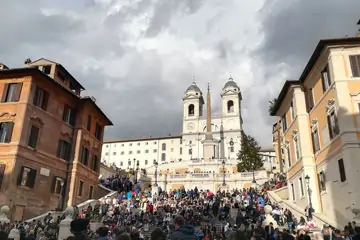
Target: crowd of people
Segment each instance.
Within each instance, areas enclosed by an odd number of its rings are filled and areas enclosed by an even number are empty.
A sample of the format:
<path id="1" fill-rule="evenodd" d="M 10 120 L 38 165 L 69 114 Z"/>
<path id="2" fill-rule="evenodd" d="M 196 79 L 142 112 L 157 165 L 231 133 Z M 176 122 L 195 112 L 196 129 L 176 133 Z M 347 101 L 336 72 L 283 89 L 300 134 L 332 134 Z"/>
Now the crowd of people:
<path id="1" fill-rule="evenodd" d="M 273 206 L 272 215 L 275 221 L 263 226 L 264 205 L 272 205 L 266 193 L 269 189 L 273 189 L 284 182 L 283 176 L 278 175 L 271 179 L 260 188 L 237 189 L 213 192 L 195 187 L 191 189 L 178 189 L 164 192 L 160 187 L 153 195 L 150 188 L 141 188 L 141 183 L 136 183 L 124 173 L 100 181 L 103 185 L 118 192 L 117 196 L 112 198 L 106 198 L 98 202 L 95 206 L 82 209 L 75 209 L 70 228 L 73 235 L 66 239 L 73 240 L 86 239 L 93 240 L 138 240 L 142 239 L 161 240 L 169 239 L 174 240 L 190 239 L 195 240 L 229 239 L 244 240 L 306 240 L 310 239 L 310 231 L 316 227 L 309 214 L 304 211 L 304 217 L 298 219 L 287 209 L 282 209 L 278 206 Z M 65 216 L 54 218 L 50 214 L 40 221 L 6 224 L 1 225 L 0 239 L 11 239 L 14 229 L 20 232 L 21 240 L 27 239 L 44 240 L 57 239 L 59 224 Z M 327 240 L 343 239 L 348 240 L 359 240 L 358 230 L 355 223 L 349 223 L 342 232 L 326 225 L 321 229 L 322 237 Z M 105 225 L 97 229 L 91 229 L 92 222 L 101 222 Z"/>

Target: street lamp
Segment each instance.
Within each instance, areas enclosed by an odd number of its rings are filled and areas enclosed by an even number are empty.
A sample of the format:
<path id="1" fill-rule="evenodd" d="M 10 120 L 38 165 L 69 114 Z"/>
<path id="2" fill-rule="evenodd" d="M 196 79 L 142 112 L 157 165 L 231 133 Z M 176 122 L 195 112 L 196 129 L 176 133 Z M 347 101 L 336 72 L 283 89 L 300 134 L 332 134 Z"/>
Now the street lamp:
<path id="1" fill-rule="evenodd" d="M 308 196 L 309 202 L 309 214 L 311 218 L 312 215 L 312 208 L 313 210 L 312 205 L 311 195 L 310 182 L 310 178 L 307 174 L 305 177 L 305 179 L 307 187 Z"/>
<path id="2" fill-rule="evenodd" d="M 226 184 L 225 179 L 226 174 L 225 167 L 225 160 L 224 158 L 222 162 L 223 172 L 223 182 L 222 184 L 225 188 Z"/>
<path id="3" fill-rule="evenodd" d="M 154 161 L 155 171 L 155 182 L 154 186 L 157 187 L 158 186 L 157 179 L 157 175 L 158 163 L 155 159 Z"/>
<path id="4" fill-rule="evenodd" d="M 255 184 L 256 184 L 255 175 L 255 163 L 253 163 L 253 169 L 252 174 L 253 178 L 252 183 Z"/>
<path id="5" fill-rule="evenodd" d="M 60 193 L 58 205 L 57 210 L 60 210 L 58 211 L 62 210 L 62 207 L 63 197 L 64 199 L 63 194 L 64 194 L 63 191 L 64 193 L 63 189 L 65 181 L 62 179 L 60 179 Z"/>
<path id="6" fill-rule="evenodd" d="M 137 160 L 136 167 L 135 180 L 135 184 L 137 184 L 137 178 L 139 167 L 139 160 Z"/>

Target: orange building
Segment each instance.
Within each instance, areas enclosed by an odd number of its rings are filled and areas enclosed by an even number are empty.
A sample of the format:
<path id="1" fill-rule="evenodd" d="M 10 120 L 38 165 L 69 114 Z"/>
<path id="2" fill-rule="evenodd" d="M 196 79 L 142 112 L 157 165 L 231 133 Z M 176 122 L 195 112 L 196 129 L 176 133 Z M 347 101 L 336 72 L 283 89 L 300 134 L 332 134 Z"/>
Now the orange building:
<path id="1" fill-rule="evenodd" d="M 360 114 L 360 37 L 350 37 L 348 38 L 320 40 L 298 81 L 286 81 L 272 109 L 272 115 L 277 116 L 277 123 L 281 126 L 280 133 L 274 131 L 274 141 L 281 146 L 281 152 L 277 151 L 279 158 L 284 158 L 287 171 L 289 197 L 292 202 L 303 208 L 310 204 L 316 212 L 336 226 L 343 226 L 356 218 L 356 212 L 360 210 L 360 193 L 357 188 L 360 177 Z"/>
<path id="2" fill-rule="evenodd" d="M 15 220 L 23 220 L 45 212 L 49 210 L 61 209 L 69 205 L 77 204 L 95 196 L 100 167 L 100 159 L 103 139 L 104 127 L 113 124 L 96 104 L 94 98 L 80 96 L 80 92 L 85 89 L 62 65 L 45 59 L 40 59 L 33 62 L 27 60 L 25 68 L 8 69 L 4 64 L 0 71 L 0 92 L 1 96 L 0 113 L 0 205 L 7 204 L 11 210 L 11 218 Z"/>

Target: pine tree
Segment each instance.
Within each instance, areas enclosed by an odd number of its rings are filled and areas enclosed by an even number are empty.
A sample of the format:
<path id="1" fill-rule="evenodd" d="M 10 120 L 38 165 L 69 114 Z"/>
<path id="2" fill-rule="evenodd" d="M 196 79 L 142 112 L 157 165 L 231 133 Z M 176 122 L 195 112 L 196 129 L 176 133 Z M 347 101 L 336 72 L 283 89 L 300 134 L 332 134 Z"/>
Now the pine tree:
<path id="1" fill-rule="evenodd" d="M 238 154 L 238 161 L 239 161 L 237 166 L 239 172 L 250 172 L 260 170 L 263 166 L 263 164 L 261 156 L 259 152 L 261 148 L 257 141 L 251 136 L 246 134 L 243 132 L 242 134 L 242 138 L 241 149 Z"/>

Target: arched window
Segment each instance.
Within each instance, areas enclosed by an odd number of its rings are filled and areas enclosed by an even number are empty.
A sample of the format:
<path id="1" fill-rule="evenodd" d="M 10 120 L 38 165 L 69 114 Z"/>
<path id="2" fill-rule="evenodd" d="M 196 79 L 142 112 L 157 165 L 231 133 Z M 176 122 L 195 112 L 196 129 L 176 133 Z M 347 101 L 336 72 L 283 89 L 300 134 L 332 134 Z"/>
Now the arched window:
<path id="1" fill-rule="evenodd" d="M 188 116 L 194 116 L 195 108 L 193 104 L 190 104 L 188 107 Z"/>
<path id="2" fill-rule="evenodd" d="M 166 153 L 162 153 L 161 158 L 162 161 L 166 161 Z"/>
<path id="3" fill-rule="evenodd" d="M 227 102 L 227 109 L 228 113 L 233 113 L 234 111 L 234 102 L 231 100 Z"/>
<path id="4" fill-rule="evenodd" d="M 162 151 L 166 151 L 166 144 L 164 142 L 162 145 Z"/>

